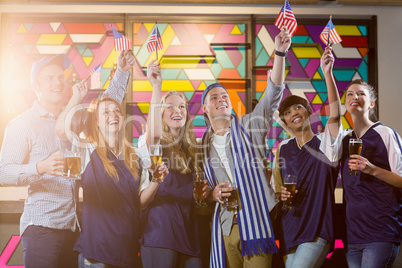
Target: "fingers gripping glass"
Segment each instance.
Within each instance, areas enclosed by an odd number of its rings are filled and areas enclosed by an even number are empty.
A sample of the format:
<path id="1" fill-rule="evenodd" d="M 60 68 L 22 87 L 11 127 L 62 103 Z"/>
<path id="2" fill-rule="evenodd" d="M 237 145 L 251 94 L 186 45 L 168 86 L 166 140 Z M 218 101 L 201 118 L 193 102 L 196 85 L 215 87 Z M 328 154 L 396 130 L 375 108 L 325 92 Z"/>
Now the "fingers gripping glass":
<path id="1" fill-rule="evenodd" d="M 224 204 L 221 206 L 225 207 L 230 210 L 236 210 L 239 205 L 238 198 L 239 200 L 238 188 L 236 182 L 232 181 L 234 182 L 230 182 L 230 185 L 226 186 L 223 186 L 223 188 L 231 188 L 231 190 L 227 193 L 230 193 L 230 196 L 227 196 L 223 198 Z"/>
<path id="2" fill-rule="evenodd" d="M 158 145 L 150 145 L 150 151 L 151 165 L 149 169 L 153 172 L 153 176 L 157 181 L 159 183 L 163 182 L 163 174 L 159 172 L 159 168 L 162 162 L 162 147 L 159 143 Z"/>
<path id="3" fill-rule="evenodd" d="M 361 153 L 362 147 L 362 143 L 363 143 L 361 139 L 350 139 L 349 142 L 349 156 L 352 155 L 360 155 Z M 349 168 L 348 174 L 353 174 L 356 176 L 358 175 L 358 171 L 357 170 L 353 170 Z"/>
<path id="4" fill-rule="evenodd" d="M 293 201 L 293 196 L 294 198 L 297 182 L 297 176 L 293 175 L 285 175 L 284 182 L 284 186 L 289 193 L 290 191 L 290 196 L 287 200 L 283 202 L 283 205 L 282 210 L 290 210 L 292 209 Z"/>
<path id="5" fill-rule="evenodd" d="M 205 185 L 206 184 L 204 182 L 205 178 L 204 172 L 199 172 L 195 174 L 193 174 L 193 180 L 195 192 L 195 200 L 197 207 L 207 207 L 207 204 L 203 195 L 203 189 Z"/>

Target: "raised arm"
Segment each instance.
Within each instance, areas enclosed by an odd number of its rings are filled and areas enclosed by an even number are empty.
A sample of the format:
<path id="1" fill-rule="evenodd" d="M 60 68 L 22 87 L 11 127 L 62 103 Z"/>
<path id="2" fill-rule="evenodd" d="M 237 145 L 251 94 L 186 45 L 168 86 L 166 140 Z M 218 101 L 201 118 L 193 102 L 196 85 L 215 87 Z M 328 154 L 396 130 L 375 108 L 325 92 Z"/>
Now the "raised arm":
<path id="1" fill-rule="evenodd" d="M 113 78 L 110 82 L 107 88 L 103 95 L 114 99 L 121 104 L 125 95 L 129 80 L 130 76 L 130 71 L 133 67 L 135 62 L 135 57 L 131 50 L 125 50 L 121 51 L 117 59 L 118 67 L 115 74 Z"/>
<path id="2" fill-rule="evenodd" d="M 332 137 L 337 137 L 339 130 L 341 122 L 341 104 L 336 84 L 334 78 L 332 70 L 333 70 L 334 61 L 334 57 L 332 53 L 332 48 L 329 46 L 327 46 L 321 58 L 320 65 L 324 75 L 328 93 L 328 98 L 330 113 L 330 115 L 326 126 L 329 128 L 330 133 Z"/>
<path id="3" fill-rule="evenodd" d="M 162 127 L 161 104 L 160 102 L 161 98 L 161 92 L 162 80 L 161 73 L 160 64 L 154 60 L 148 65 L 147 70 L 147 76 L 153 87 L 152 97 L 151 99 L 149 111 L 147 120 L 146 137 L 147 146 L 159 143 L 161 136 Z"/>
<path id="4" fill-rule="evenodd" d="M 59 116 L 56 122 L 55 131 L 56 133 L 62 141 L 72 140 L 72 119 L 76 111 L 80 110 L 80 105 L 82 101 L 88 92 L 87 84 L 83 80 L 73 86 L 73 94 L 70 100 L 64 110 Z"/>
<path id="5" fill-rule="evenodd" d="M 275 38 L 275 57 L 272 71 L 271 76 L 271 81 L 272 81 L 274 85 L 281 85 L 284 83 L 285 71 L 285 55 L 288 51 L 290 47 L 291 43 L 291 39 L 288 32 L 286 28 L 286 26 L 284 26 L 281 31 Z"/>

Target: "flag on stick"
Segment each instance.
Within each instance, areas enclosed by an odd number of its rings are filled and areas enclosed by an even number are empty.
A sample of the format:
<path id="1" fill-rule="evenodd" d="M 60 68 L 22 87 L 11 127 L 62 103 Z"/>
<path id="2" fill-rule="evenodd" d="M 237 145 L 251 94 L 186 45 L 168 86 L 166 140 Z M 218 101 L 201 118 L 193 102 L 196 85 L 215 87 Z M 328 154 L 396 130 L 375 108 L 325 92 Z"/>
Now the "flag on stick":
<path id="1" fill-rule="evenodd" d="M 320 35 L 320 39 L 328 46 L 328 44 L 336 44 L 341 42 L 342 40 L 338 33 L 337 32 L 332 22 L 332 16 L 331 16 L 329 21 L 323 30 Z"/>
<path id="2" fill-rule="evenodd" d="M 129 49 L 132 49 L 131 40 L 127 38 L 123 35 L 114 29 L 112 25 L 111 26 L 112 30 L 114 39 L 114 47 L 116 51 L 121 51 Z"/>
<path id="3" fill-rule="evenodd" d="M 157 24 L 156 24 L 152 32 L 148 42 L 147 45 L 147 49 L 150 53 L 156 50 L 161 50 L 163 49 L 163 45 L 161 37 L 158 29 Z"/>
<path id="4" fill-rule="evenodd" d="M 284 5 L 280 11 L 277 18 L 276 19 L 274 24 L 281 30 L 284 24 L 286 26 L 288 31 L 289 31 L 289 36 L 292 37 L 294 33 L 297 29 L 298 25 L 293 12 L 289 4 L 288 0 L 285 0 L 285 4 Z"/>
<path id="5" fill-rule="evenodd" d="M 91 78 L 91 85 L 90 89 L 97 89 L 101 88 L 101 66 L 100 64 L 95 67 L 95 68 L 90 71 L 89 70 L 89 74 Z"/>

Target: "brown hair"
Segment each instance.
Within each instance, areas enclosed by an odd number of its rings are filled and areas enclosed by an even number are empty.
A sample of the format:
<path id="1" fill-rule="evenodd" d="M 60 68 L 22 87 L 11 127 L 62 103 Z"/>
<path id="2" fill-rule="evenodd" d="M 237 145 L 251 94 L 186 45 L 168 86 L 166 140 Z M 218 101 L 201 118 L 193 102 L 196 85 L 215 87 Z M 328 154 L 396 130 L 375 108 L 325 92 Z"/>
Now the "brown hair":
<path id="1" fill-rule="evenodd" d="M 110 101 L 117 105 L 124 117 L 122 106 L 117 101 L 108 97 L 104 97 L 100 99 L 94 99 L 91 103 L 88 110 L 88 131 L 87 135 L 90 142 L 94 144 L 96 148 L 96 151 L 108 175 L 117 179 L 118 179 L 118 173 L 112 161 L 107 156 L 109 148 L 106 142 L 105 138 L 100 131 L 98 124 L 98 114 L 99 104 L 103 102 Z M 136 180 L 138 177 L 138 162 L 139 158 L 133 147 L 129 145 L 129 143 L 125 141 L 124 136 L 124 129 L 120 129 L 120 133 L 123 133 L 122 137 L 119 137 L 119 139 L 124 156 L 124 161 L 126 165 Z"/>
<path id="2" fill-rule="evenodd" d="M 183 174 L 187 174 L 195 171 L 196 172 L 202 171 L 201 161 L 197 161 L 196 158 L 200 156 L 201 151 L 197 147 L 197 143 L 194 129 L 187 105 L 186 106 L 186 116 L 185 125 L 180 130 L 179 137 L 175 137 L 171 132 L 169 127 L 163 119 L 164 112 L 166 104 L 166 99 L 171 96 L 178 96 L 186 102 L 186 101 L 182 94 L 175 91 L 170 91 L 161 98 L 162 129 L 161 142 L 163 149 L 163 155 L 169 159 L 170 163 L 175 163 L 174 165 L 170 165 L 168 169 L 176 170 Z"/>

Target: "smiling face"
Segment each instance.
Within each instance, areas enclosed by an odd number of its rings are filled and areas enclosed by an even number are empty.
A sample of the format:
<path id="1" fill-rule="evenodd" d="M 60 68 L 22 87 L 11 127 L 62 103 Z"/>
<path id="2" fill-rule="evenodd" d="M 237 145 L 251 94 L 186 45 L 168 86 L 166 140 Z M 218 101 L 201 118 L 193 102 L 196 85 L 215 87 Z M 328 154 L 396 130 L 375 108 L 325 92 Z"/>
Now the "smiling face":
<path id="1" fill-rule="evenodd" d="M 352 84 L 347 90 L 345 100 L 345 106 L 348 112 L 353 115 L 364 115 L 368 116 L 369 115 L 369 111 L 374 108 L 375 104 L 375 103 L 370 97 L 370 93 L 367 88 L 366 86 L 358 84 Z"/>
<path id="2" fill-rule="evenodd" d="M 291 130 L 296 131 L 303 129 L 303 128 L 306 124 L 310 124 L 310 114 L 308 110 L 301 104 L 295 104 L 285 109 L 284 114 L 285 123 Z"/>
<path id="3" fill-rule="evenodd" d="M 205 112 L 210 120 L 214 120 L 221 119 L 230 117 L 232 110 L 232 106 L 230 101 L 228 92 L 224 89 L 220 87 L 215 87 L 209 91 L 205 98 L 205 102 L 202 107 L 204 112 Z"/>
<path id="4" fill-rule="evenodd" d="M 181 129 L 186 123 L 187 112 L 186 103 L 184 99 L 178 95 L 169 95 L 165 100 L 163 107 L 162 117 L 167 126 L 171 129 L 173 133 Z"/>
<path id="5" fill-rule="evenodd" d="M 42 103 L 56 105 L 60 105 L 64 103 L 66 99 L 67 93 L 67 84 L 65 80 L 64 73 L 63 69 L 59 65 L 55 64 L 49 64 L 40 69 L 34 83 L 33 82 L 33 87 L 38 97 L 39 102 Z"/>
<path id="6" fill-rule="evenodd" d="M 108 100 L 107 101 L 103 101 L 99 103 L 97 114 L 98 115 L 97 120 L 98 126 L 100 131 L 105 138 L 109 137 L 111 135 L 118 137 L 117 133 L 121 130 L 123 123 L 123 116 L 121 112 L 120 107 L 112 101 Z"/>

